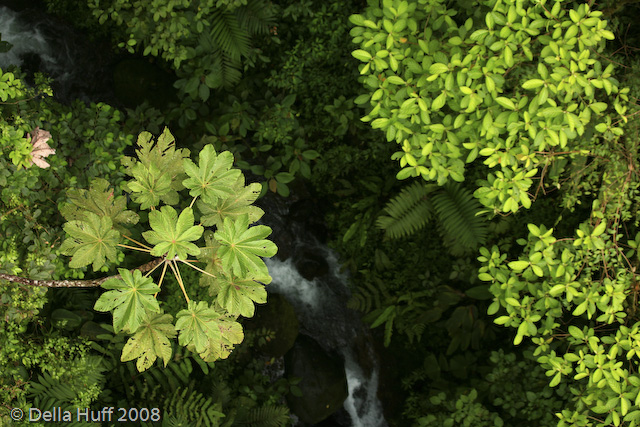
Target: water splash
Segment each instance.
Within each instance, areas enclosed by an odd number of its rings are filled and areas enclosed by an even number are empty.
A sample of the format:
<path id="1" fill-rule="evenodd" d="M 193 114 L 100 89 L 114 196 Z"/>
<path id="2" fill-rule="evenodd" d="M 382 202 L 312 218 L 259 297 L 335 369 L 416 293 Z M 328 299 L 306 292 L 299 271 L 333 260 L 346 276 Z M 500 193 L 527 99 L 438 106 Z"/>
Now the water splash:
<path id="1" fill-rule="evenodd" d="M 42 72 L 54 80 L 51 85 L 57 101 L 65 103 L 78 99 L 88 102 L 96 102 L 103 101 L 113 105 L 115 101 L 110 84 L 112 77 L 112 68 L 109 64 L 110 58 L 110 50 L 105 50 L 103 45 L 89 39 L 85 34 L 66 23 L 37 10 L 17 12 L 4 6 L 0 6 L 0 32 L 3 41 L 10 42 L 13 46 L 7 53 L 0 53 L 0 67 L 4 70 L 10 65 L 19 66 L 27 75 L 27 84 L 34 72 Z"/>
<path id="2" fill-rule="evenodd" d="M 301 323 L 301 330 L 311 336 L 324 347 L 333 349 L 343 355 L 349 395 L 344 404 L 345 409 L 351 417 L 353 427 L 387 427 L 377 395 L 378 383 L 378 370 L 374 354 L 370 344 L 366 347 L 368 355 L 374 368 L 367 375 L 357 363 L 353 343 L 367 333 L 357 314 L 345 307 L 348 293 L 346 286 L 346 275 L 340 272 L 340 267 L 335 254 L 325 246 L 312 242 L 298 242 L 298 246 L 312 244 L 313 252 L 322 254 L 329 264 L 329 272 L 321 278 L 316 278 L 310 281 L 305 279 L 296 269 L 291 259 L 284 261 L 273 259 L 264 260 L 274 281 L 266 287 L 268 291 L 282 294 L 292 304 Z"/>
<path id="3" fill-rule="evenodd" d="M 42 23 L 28 24 L 21 14 L 4 6 L 0 6 L 0 32 L 3 41 L 7 41 L 13 45 L 7 53 L 0 53 L 0 68 L 5 69 L 10 65 L 24 66 L 26 58 L 38 58 L 39 64 L 33 64 L 39 69 L 34 71 L 44 71 L 62 82 L 72 78 L 73 58 L 68 48 L 64 43 L 54 45 L 48 40 L 52 39 L 47 35 Z"/>

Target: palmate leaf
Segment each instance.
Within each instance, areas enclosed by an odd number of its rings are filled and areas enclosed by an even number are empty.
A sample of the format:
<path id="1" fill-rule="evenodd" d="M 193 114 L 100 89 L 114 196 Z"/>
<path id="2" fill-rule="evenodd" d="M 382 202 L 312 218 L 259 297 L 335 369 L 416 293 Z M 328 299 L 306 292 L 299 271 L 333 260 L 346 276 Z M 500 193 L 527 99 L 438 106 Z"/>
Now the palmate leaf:
<path id="1" fill-rule="evenodd" d="M 139 372 L 146 370 L 155 363 L 157 358 L 161 358 L 166 366 L 170 359 L 172 351 L 171 339 L 178 335 L 173 324 L 171 315 L 146 311 L 144 319 L 134 335 L 128 339 L 122 350 L 121 361 L 124 362 L 138 358 L 136 365 Z"/>
<path id="2" fill-rule="evenodd" d="M 86 212 L 84 220 L 73 220 L 65 223 L 64 228 L 65 232 L 70 236 L 63 243 L 60 248 L 61 253 L 72 256 L 69 266 L 72 268 L 80 268 L 93 263 L 93 270 L 97 272 L 105 263 L 105 258 L 112 262 L 116 262 L 116 246 L 119 242 L 120 238 L 120 234 L 112 228 L 112 222 L 110 217 L 100 217 L 94 213 L 90 212 Z"/>
<path id="3" fill-rule="evenodd" d="M 235 169 L 231 169 L 233 162 L 233 155 L 229 152 L 224 152 L 217 155 L 212 144 L 208 144 L 199 152 L 199 165 L 197 166 L 189 159 L 183 159 L 184 170 L 189 177 L 181 183 L 190 190 L 190 195 L 194 197 L 198 196 L 202 196 L 214 201 L 220 198 L 225 198 L 234 193 L 231 188 L 241 174 L 240 170 Z"/>
<path id="4" fill-rule="evenodd" d="M 115 332 L 123 330 L 129 333 L 134 333 L 142 323 L 146 310 L 156 312 L 160 311 L 158 303 L 153 295 L 161 290 L 153 281 L 150 277 L 143 277 L 139 270 L 135 270 L 132 274 L 129 270 L 123 269 L 119 269 L 121 279 L 113 278 L 106 281 L 102 284 L 103 289 L 113 289 L 102 294 L 95 304 L 94 309 L 98 311 L 113 311 L 113 324 Z"/>
<path id="5" fill-rule="evenodd" d="M 218 291 L 216 300 L 219 305 L 226 309 L 230 315 L 241 315 L 245 317 L 253 317 L 255 310 L 254 301 L 257 303 L 265 303 L 267 299 L 267 294 L 264 285 L 253 280 L 249 279 L 240 279 L 233 277 L 229 278 L 224 276 L 217 281 Z"/>
<path id="6" fill-rule="evenodd" d="M 153 135 L 148 132 L 142 132 L 139 136 L 137 142 L 138 148 L 136 151 L 139 161 L 133 158 L 127 157 L 123 158 L 122 163 L 126 168 L 125 172 L 130 176 L 134 176 L 133 172 L 135 165 L 140 163 L 149 171 L 152 165 L 169 178 L 170 186 L 170 191 L 160 198 L 167 204 L 176 204 L 179 199 L 177 191 L 183 189 L 182 182 L 184 178 L 183 158 L 189 157 L 190 152 L 186 149 L 176 149 L 174 136 L 172 135 L 166 127 L 156 141 L 153 140 Z"/>
<path id="7" fill-rule="evenodd" d="M 221 336 L 221 340 L 210 340 L 204 351 L 199 354 L 205 362 L 211 362 L 220 359 L 224 359 L 228 357 L 236 344 L 238 344 L 242 342 L 244 338 L 242 327 L 243 326 L 234 320 L 222 317 L 216 321 Z"/>
<path id="8" fill-rule="evenodd" d="M 162 256 L 166 253 L 166 257 L 170 259 L 176 256 L 181 259 L 187 259 L 187 254 L 196 255 L 200 254 L 200 249 L 191 242 L 199 239 L 202 235 L 204 230 L 202 226 L 194 226 L 194 218 L 192 208 L 186 207 L 178 217 L 176 210 L 170 206 L 163 206 L 160 211 L 154 210 L 149 213 L 149 223 L 154 231 L 147 231 L 142 233 L 143 237 L 150 243 L 155 245 L 151 252 L 151 255 L 158 256 Z"/>
<path id="9" fill-rule="evenodd" d="M 271 228 L 259 225 L 249 228 L 249 219 L 247 214 L 242 214 L 234 221 L 229 218 L 225 218 L 222 227 L 213 235 L 222 245 L 218 250 L 218 255 L 222 262 L 223 268 L 227 271 L 231 270 L 239 277 L 254 277 L 258 280 L 262 281 L 269 278 L 268 270 L 261 257 L 270 257 L 276 254 L 277 248 L 273 242 L 263 239 L 271 233 Z"/>
<path id="10" fill-rule="evenodd" d="M 206 230 L 204 234 L 205 247 L 201 248 L 201 252 L 197 257 L 199 261 L 206 264 L 204 269 L 208 274 L 201 274 L 199 282 L 200 286 L 207 287 L 209 288 L 209 295 L 213 296 L 217 294 L 217 279 L 221 276 L 223 271 L 221 261 L 217 254 L 220 245 L 214 237 L 214 233 L 210 230 Z"/>
<path id="11" fill-rule="evenodd" d="M 232 188 L 232 195 L 225 198 L 221 198 L 217 200 L 213 200 L 206 198 L 197 201 L 197 206 L 202 214 L 201 221 L 204 226 L 215 226 L 220 227 L 223 225 L 224 219 L 228 217 L 234 220 L 241 215 L 246 213 L 249 217 L 249 222 L 254 223 L 264 215 L 264 211 L 258 207 L 252 205 L 259 195 L 261 191 L 261 185 L 257 182 L 244 187 L 244 178 L 241 174 Z"/>
<path id="12" fill-rule="evenodd" d="M 169 176 L 154 165 L 152 165 L 148 168 L 141 163 L 136 163 L 131 169 L 131 173 L 135 179 L 130 181 L 126 184 L 126 188 L 131 192 L 131 197 L 135 202 L 140 204 L 141 209 L 148 209 L 153 206 L 157 206 L 163 200 L 170 204 L 175 204 L 178 200 L 177 193 L 171 189 L 171 180 Z M 176 196 L 172 196 L 175 192 Z"/>
<path id="13" fill-rule="evenodd" d="M 175 337 L 177 333 L 172 322 L 172 316 L 167 314 L 147 312 L 145 318 L 137 332 L 130 338 L 129 338 L 122 351 L 121 361 L 125 362 L 137 358 L 137 369 L 141 372 L 147 369 L 154 363 L 157 358 L 161 358 L 166 366 L 170 359 L 172 351 L 172 347 L 170 339 Z"/>
<path id="14" fill-rule="evenodd" d="M 205 351 L 210 341 L 218 342 L 222 339 L 220 330 L 217 325 L 217 320 L 221 315 L 211 308 L 207 303 L 202 301 L 198 302 L 190 301 L 186 310 L 181 310 L 177 315 L 176 329 L 180 331 L 179 338 L 179 343 L 184 346 L 193 347 L 197 353 L 201 353 Z"/>
<path id="15" fill-rule="evenodd" d="M 71 189 L 67 190 L 67 196 L 68 202 L 61 207 L 60 212 L 67 221 L 76 220 L 84 220 L 87 212 L 91 212 L 101 217 L 109 217 L 113 224 L 113 228 L 122 233 L 127 231 L 126 225 L 133 225 L 137 223 L 139 219 L 138 215 L 134 212 L 126 209 L 126 198 L 122 196 L 115 196 L 113 189 L 109 187 L 109 182 L 101 178 L 95 178 L 91 183 L 89 190 L 81 189 Z"/>

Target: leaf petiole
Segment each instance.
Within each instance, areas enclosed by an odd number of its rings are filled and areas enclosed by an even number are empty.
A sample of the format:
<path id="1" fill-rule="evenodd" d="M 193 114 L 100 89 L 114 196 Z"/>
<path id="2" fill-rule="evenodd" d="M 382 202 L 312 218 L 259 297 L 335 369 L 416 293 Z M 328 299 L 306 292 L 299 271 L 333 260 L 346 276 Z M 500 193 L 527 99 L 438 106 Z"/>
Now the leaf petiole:
<path id="1" fill-rule="evenodd" d="M 146 245 L 141 243 L 130 237 L 125 235 L 123 235 L 123 237 L 137 244 L 141 247 L 151 250 L 152 248 Z"/>
<path id="2" fill-rule="evenodd" d="M 214 278 L 218 277 L 208 272 L 197 267 L 186 260 L 179 260 L 182 262 L 202 273 L 212 277 Z"/>
<path id="3" fill-rule="evenodd" d="M 175 260 L 170 260 L 172 261 L 168 261 L 169 265 L 169 266 L 172 270 L 185 297 L 187 303 L 191 302 L 186 292 L 186 289 L 184 288 L 184 284 L 180 274 L 178 266 L 175 264 Z"/>
<path id="4" fill-rule="evenodd" d="M 160 279 L 159 280 L 158 287 L 160 287 L 161 288 L 164 277 L 166 272 L 167 266 L 167 261 L 165 260 L 161 263 L 163 264 L 163 268 Z M 157 293 L 153 296 L 156 297 L 158 293 Z"/>
<path id="5" fill-rule="evenodd" d="M 139 251 L 150 253 L 150 249 L 146 249 L 140 248 L 135 247 L 122 244 L 117 244 L 117 246 L 126 248 Z"/>

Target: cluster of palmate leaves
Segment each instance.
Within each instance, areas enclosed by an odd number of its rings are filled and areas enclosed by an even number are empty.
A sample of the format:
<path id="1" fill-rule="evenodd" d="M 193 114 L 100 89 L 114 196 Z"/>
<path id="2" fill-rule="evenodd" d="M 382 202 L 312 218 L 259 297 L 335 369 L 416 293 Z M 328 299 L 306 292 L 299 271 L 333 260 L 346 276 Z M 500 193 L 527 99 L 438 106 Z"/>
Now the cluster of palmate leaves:
<path id="1" fill-rule="evenodd" d="M 399 143 L 403 150 L 393 155 L 402 165 L 397 178 L 419 177 L 442 185 L 450 179 L 463 182 L 466 167 L 473 162 L 473 169 L 487 174 L 473 195 L 490 211 L 504 215 L 531 208 L 537 194 L 552 188 L 560 191 L 559 199 L 566 210 L 573 212 L 578 203 L 586 201 L 587 220 L 555 237 L 553 228 L 528 223 L 528 237 L 517 241 L 524 248 L 515 260 L 497 246 L 481 249 L 479 278 L 487 283 L 494 300 L 487 312 L 498 315 L 494 322 L 516 329 L 514 342 L 517 346 L 528 336 L 536 346 L 534 354 L 554 388 L 564 381 L 573 396 L 572 403 L 556 414 L 559 426 L 640 426 L 640 324 L 637 310 L 640 278 L 638 274 L 640 175 L 637 112 L 628 112 L 628 92 L 613 76 L 614 64 L 603 65 L 605 41 L 614 37 L 602 15 L 588 4 L 557 0 L 489 0 L 458 2 L 458 10 L 448 9 L 449 2 L 420 0 L 383 0 L 381 5 L 373 0 L 364 14 L 352 16 L 354 42 L 360 46 L 352 55 L 365 63 L 360 69 L 367 92 L 355 101 L 372 107 L 364 120 L 385 131 L 388 140 Z M 535 178 L 539 181 L 535 194 L 532 188 Z M 565 225 L 561 215 L 555 224 Z"/>
<path id="2" fill-rule="evenodd" d="M 277 247 L 265 238 L 272 232 L 268 226 L 249 226 L 263 215 L 263 211 L 252 204 L 260 193 L 260 184 L 245 185 L 243 173 L 233 168 L 233 156 L 228 152 L 217 153 L 210 144 L 200 151 L 197 165 L 190 159 L 188 149 L 176 149 L 173 137 L 166 128 L 156 142 L 149 132 L 140 133 L 138 140 L 137 159 L 125 158 L 126 173 L 132 177 L 123 187 L 141 211 L 149 210 L 144 216 L 127 209 L 126 197 L 116 194 L 107 181 L 100 179 L 93 180 L 90 190 L 69 190 L 67 203 L 60 210 L 67 221 L 63 228 L 68 236 L 60 248 L 63 254 L 71 256 L 70 267 L 81 268 L 91 264 L 95 272 L 124 259 L 123 249 L 147 252 L 157 261 L 156 267 L 144 275 L 140 270 L 119 269 L 120 274 L 105 281 L 101 286 L 107 290 L 95 304 L 95 310 L 112 312 L 114 331 L 132 334 L 123 349 L 122 361 L 137 359 L 137 366 L 140 371 L 147 369 L 159 358 L 167 365 L 171 355 L 171 339 L 177 335 L 180 344 L 197 353 L 207 362 L 227 357 L 233 347 L 243 340 L 242 326 L 236 321 L 239 316 L 251 317 L 254 313 L 254 303 L 266 303 L 265 285 L 272 280 L 261 257 L 270 257 L 276 253 Z M 177 313 L 174 325 L 172 315 L 164 313 L 156 296 L 160 291 L 167 267 L 173 272 L 186 299 L 186 308 Z M 208 287 L 213 301 L 191 301 L 180 274 L 179 264 L 201 271 L 200 285 Z M 147 218 L 150 229 L 141 233 L 148 245 L 134 239 L 140 217 Z M 157 284 L 149 275 L 160 266 L 162 271 Z M 184 203 L 188 192 L 191 203 Z"/>

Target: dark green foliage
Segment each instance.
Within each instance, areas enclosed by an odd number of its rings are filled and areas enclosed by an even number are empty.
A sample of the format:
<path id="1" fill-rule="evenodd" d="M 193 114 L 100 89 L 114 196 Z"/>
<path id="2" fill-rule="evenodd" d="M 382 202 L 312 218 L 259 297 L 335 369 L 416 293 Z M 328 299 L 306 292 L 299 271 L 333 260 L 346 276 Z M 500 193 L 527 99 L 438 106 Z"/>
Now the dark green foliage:
<path id="1" fill-rule="evenodd" d="M 29 396 L 34 399 L 34 404 L 35 404 L 42 408 L 57 407 L 65 407 L 70 406 L 71 402 L 76 398 L 76 391 L 73 390 L 70 384 L 61 383 L 60 379 L 55 379 L 49 374 L 45 373 L 42 375 L 38 376 L 38 380 L 30 383 L 32 391 Z"/>
<path id="2" fill-rule="evenodd" d="M 256 427 L 279 427 L 288 425 L 291 421 L 288 408 L 285 406 L 264 405 L 256 408 L 251 408 L 243 417 L 239 417 L 236 421 L 234 425 Z"/>
<path id="3" fill-rule="evenodd" d="M 374 281 L 364 281 L 354 292 L 348 303 L 349 308 L 367 313 L 371 312 L 375 308 L 382 306 L 381 299 L 389 298 L 389 294 L 383 281 L 374 277 Z"/>
<path id="4" fill-rule="evenodd" d="M 376 222 L 377 227 L 385 231 L 385 236 L 389 238 L 398 238 L 410 235 L 424 227 L 432 217 L 435 210 L 438 222 L 441 226 L 443 238 L 445 243 L 453 255 L 462 255 L 467 254 L 485 242 L 487 234 L 487 226 L 484 218 L 477 215 L 480 211 L 481 206 L 469 191 L 457 183 L 449 183 L 442 187 L 432 184 L 416 182 L 404 189 L 384 207 L 384 211 L 388 215 L 381 215 Z"/>
<path id="5" fill-rule="evenodd" d="M 411 234 L 424 227 L 431 218 L 433 211 L 432 202 L 427 196 L 439 187 L 435 185 L 430 185 L 418 181 L 405 188 L 385 206 L 384 211 L 389 215 L 381 215 L 376 222 L 377 227 L 385 231 L 385 236 L 389 238 L 400 238 Z"/>
<path id="6" fill-rule="evenodd" d="M 438 220 L 443 228 L 443 237 L 446 244 L 454 255 L 462 255 L 476 249 L 485 242 L 487 233 L 486 220 L 478 214 L 482 208 L 471 192 L 458 183 L 447 183 L 442 190 L 433 196 L 432 203 L 438 215 Z"/>
<path id="7" fill-rule="evenodd" d="M 232 61 L 238 61 L 241 57 L 249 54 L 250 43 L 249 34 L 242 29 L 239 23 L 241 17 L 233 13 L 217 10 L 212 14 L 211 30 L 210 34 L 213 44 L 218 46 L 224 54 Z"/>
<path id="8" fill-rule="evenodd" d="M 574 370 L 555 389 L 547 386 L 555 372 L 533 360 L 529 348 L 512 347 L 512 336 L 487 316 L 489 285 L 477 281 L 479 264 L 472 254 L 480 245 L 494 245 L 517 266 L 523 261 L 516 239 L 526 236 L 521 224 L 544 224 L 559 239 L 548 247 L 572 247 L 573 232 L 588 216 L 599 193 L 609 205 L 602 217 L 621 226 L 615 236 L 608 228 L 601 236 L 606 244 L 619 239 L 619 250 L 637 267 L 638 226 L 637 135 L 632 133 L 611 146 L 588 124 L 583 139 L 600 145 L 565 148 L 592 151 L 572 159 L 562 148 L 518 151 L 528 137 L 512 140 L 514 115 L 537 112 L 521 105 L 508 115 L 500 113 L 509 100 L 531 102 L 541 92 L 520 87 L 536 68 L 522 63 L 525 50 L 512 48 L 514 66 L 492 72 L 507 79 L 502 91 L 470 109 L 461 127 L 451 122 L 466 109 L 458 101 L 488 82 L 487 75 L 441 90 L 447 76 L 462 78 L 465 72 L 456 65 L 435 80 L 426 81 L 433 64 L 454 64 L 453 50 L 465 51 L 472 30 L 485 28 L 487 7 L 497 2 L 423 2 L 408 16 L 397 17 L 376 2 L 265 0 L 152 0 L 134 3 L 127 0 L 91 0 L 86 7 L 69 0 L 45 0 L 49 7 L 76 19 L 93 34 L 99 32 L 171 74 L 179 92 L 179 105 L 140 106 L 123 114 L 104 104 L 60 106 L 6 80 L 0 84 L 0 142 L 0 270 L 37 278 L 85 275 L 68 269 L 57 252 L 62 239 L 58 211 L 67 188 L 86 188 L 94 176 L 107 180 L 96 200 L 111 199 L 117 208 L 124 171 L 119 160 L 135 134 L 145 129 L 157 134 L 170 122 L 182 125 L 181 146 L 197 152 L 209 142 L 232 152 L 234 163 L 260 177 L 263 191 L 307 197 L 298 179 L 310 179 L 310 194 L 325 207 L 330 240 L 350 274 L 353 294 L 349 306 L 359 310 L 377 338 L 389 347 L 379 352 L 401 363 L 381 363 L 381 394 L 393 388 L 398 407 L 386 407 L 389 425 L 550 427 L 557 425 L 557 413 L 591 404 L 616 406 L 603 414 L 590 414 L 589 423 L 610 426 L 614 410 L 631 419 L 636 408 L 624 413 L 618 394 L 605 394 L 611 383 L 599 383 L 594 400 L 580 389 Z M 127 337 L 106 332 L 105 317 L 93 310 L 94 292 L 63 291 L 45 292 L 2 283 L 0 291 L 0 371 L 0 401 L 22 406 L 162 406 L 164 425 L 279 426 L 291 423 L 284 396 L 294 388 L 288 380 L 271 378 L 270 361 L 257 357 L 253 345 L 273 337 L 249 331 L 247 342 L 224 361 L 208 363 L 186 350 L 174 352 L 165 369 L 156 363 L 143 373 L 119 358 Z M 398 192 L 397 166 L 388 159 L 396 149 L 383 133 L 358 120 L 379 102 L 383 128 L 405 123 L 414 133 L 403 136 L 416 148 L 412 135 L 439 133 L 424 150 L 453 165 L 447 176 L 467 181 L 440 186 L 414 183 Z M 638 96 L 637 34 L 632 13 L 610 18 L 622 59 L 611 59 L 631 66 L 620 81 L 632 87 L 629 95 Z M 370 70 L 360 77 L 350 38 L 349 14 L 362 13 L 369 3 L 377 28 L 363 27 L 367 52 L 373 47 Z M 51 169 L 13 168 L 18 163 L 28 167 L 29 146 L 24 136 L 36 126 L 51 132 L 56 155 L 50 157 Z M 481 185 L 519 195 L 511 201 L 494 200 L 504 218 L 490 223 L 480 216 L 472 185 L 486 179 Z M 532 307 L 521 298 L 545 280 L 533 270 L 504 269 L 521 283 L 526 275 L 530 283 L 506 296 L 523 304 L 503 306 L 515 315 Z M 545 164 L 520 187 L 499 188 L 520 178 L 487 175 L 528 159 Z M 613 298 L 627 310 L 626 326 L 637 320 L 637 288 L 620 289 L 621 277 L 615 278 Z M 109 375 L 88 363 L 81 381 L 71 365 L 55 370 L 59 360 L 78 360 L 83 351 L 99 356 Z M 168 302 L 166 312 L 175 316 L 182 306 L 177 279 L 165 280 L 160 295 Z M 583 271 L 613 278 L 622 267 L 605 248 L 606 267 L 588 258 Z M 184 272 L 184 284 L 191 299 L 208 298 L 207 288 L 197 286 L 199 274 Z M 569 364 L 564 348 L 553 346 L 568 335 L 561 329 L 550 346 L 559 367 Z M 605 14 L 636 11 L 635 3 L 605 1 Z M 488 135 L 478 135 L 477 117 L 499 144 L 481 152 Z M 605 342 L 608 328 L 595 328 L 605 355 L 619 343 Z M 550 24 L 545 35 L 566 49 L 568 25 L 556 39 Z M 585 316 L 561 316 L 557 322 L 574 327 L 586 322 Z M 631 110 L 612 117 L 612 127 L 638 116 Z M 411 18 L 418 21 L 418 35 L 402 40 Z M 546 128 L 562 133 L 567 111 Z M 220 226 L 214 209 L 195 218 Z M 362 95 L 358 77 L 383 96 Z M 72 202 L 77 206 L 90 192 L 71 190 Z M 588 50 L 606 68 L 606 50 Z M 507 51 L 488 47 L 480 62 Z M 637 375 L 630 371 L 626 393 L 636 390 Z M 398 55 L 397 69 L 378 67 Z M 374 40 L 366 35 L 383 32 L 392 39 Z M 473 29 L 457 32 L 471 16 Z M 414 160 L 424 157 L 421 149 L 411 151 Z M 514 18 L 495 11 L 496 21 Z M 385 135 L 398 138 L 400 126 Z M 439 110 L 431 98 L 446 101 Z M 583 232 L 590 237 L 596 220 Z M 492 192 L 478 193 L 486 203 Z M 561 291 L 554 298 L 567 306 Z M 139 239 L 141 230 L 136 225 L 131 232 Z M 79 384 L 91 384 L 83 396 Z M 602 105 L 591 105 L 594 118 Z M 489 37 L 504 38 L 499 30 Z M 577 337 L 573 349 L 584 344 Z M 566 13 L 557 22 L 569 22 Z M 414 96 L 425 90 L 432 96 Z M 572 8 L 564 1 L 559 10 Z M 613 96 L 605 101 L 613 109 Z"/>
<path id="9" fill-rule="evenodd" d="M 207 426 L 205 427 L 218 426 L 220 423 L 220 419 L 224 417 L 219 404 L 215 403 L 211 397 L 206 397 L 202 394 L 187 387 L 177 389 L 169 396 L 164 400 L 163 409 L 163 415 L 167 417 L 168 421 L 162 424 L 165 426 Z"/>

